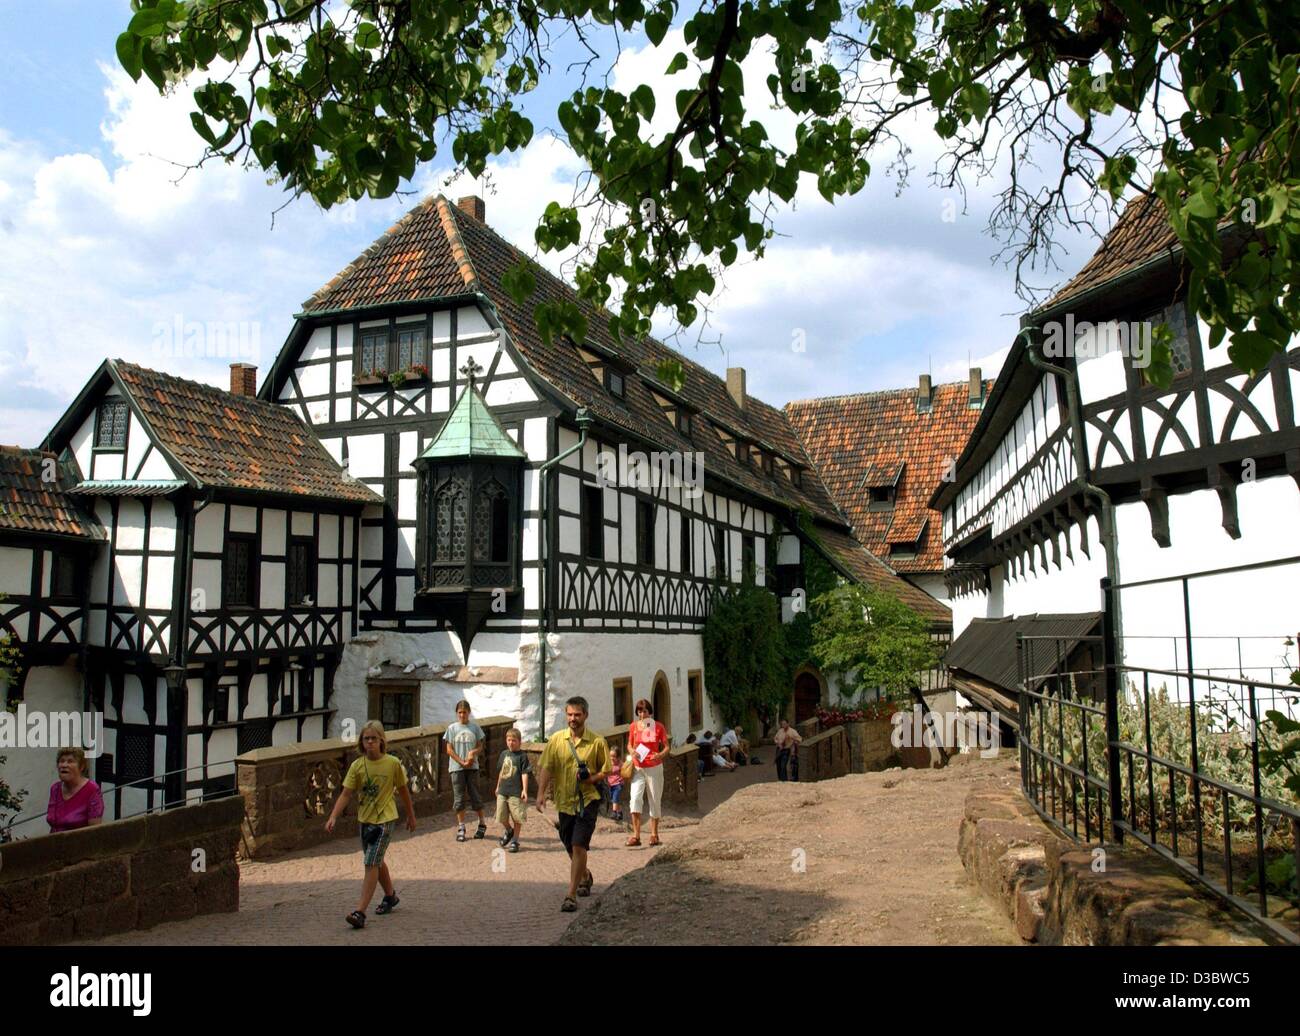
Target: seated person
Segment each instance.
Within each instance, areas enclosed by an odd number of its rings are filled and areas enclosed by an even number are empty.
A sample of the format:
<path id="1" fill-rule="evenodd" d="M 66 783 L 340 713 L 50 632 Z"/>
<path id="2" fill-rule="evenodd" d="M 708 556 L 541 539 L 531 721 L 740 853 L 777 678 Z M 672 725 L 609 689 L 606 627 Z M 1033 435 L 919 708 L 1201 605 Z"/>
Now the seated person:
<path id="1" fill-rule="evenodd" d="M 714 763 L 715 753 L 711 742 L 700 739 L 694 734 L 689 734 L 686 740 L 686 744 L 698 747 L 697 774 L 699 778 L 711 775 L 714 769 Z"/>
<path id="2" fill-rule="evenodd" d="M 718 741 L 718 746 L 721 752 L 729 761 L 737 763 L 747 762 L 748 756 L 748 742 L 742 737 L 743 727 L 738 726 L 733 729 L 727 729 Z"/>
<path id="3" fill-rule="evenodd" d="M 736 769 L 738 764 L 729 760 L 722 754 L 716 752 L 712 757 L 713 766 L 719 769 L 724 769 L 728 771 L 732 771 Z"/>

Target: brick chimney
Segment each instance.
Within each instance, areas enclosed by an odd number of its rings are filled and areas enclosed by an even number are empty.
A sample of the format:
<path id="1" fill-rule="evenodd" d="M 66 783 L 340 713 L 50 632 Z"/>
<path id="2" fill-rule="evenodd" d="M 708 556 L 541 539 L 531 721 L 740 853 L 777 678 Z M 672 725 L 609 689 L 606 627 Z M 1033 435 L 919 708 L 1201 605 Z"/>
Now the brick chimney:
<path id="1" fill-rule="evenodd" d="M 457 202 L 457 207 L 480 222 L 485 222 L 485 204 L 483 199 L 475 194 L 469 196 L 461 197 Z"/>
<path id="2" fill-rule="evenodd" d="M 256 397 L 257 369 L 255 365 L 239 362 L 230 364 L 230 390 L 232 394 L 251 397 Z"/>
<path id="3" fill-rule="evenodd" d="M 982 408 L 984 401 L 984 387 L 981 367 L 972 367 L 969 373 L 968 401 L 970 406 L 976 408 Z"/>
<path id="4" fill-rule="evenodd" d="M 737 367 L 735 368 L 727 368 L 726 375 L 727 391 L 738 407 L 743 410 L 746 408 L 746 372 L 744 368 Z"/>
<path id="5" fill-rule="evenodd" d="M 932 382 L 931 375 L 927 374 L 923 374 L 919 376 L 917 400 L 917 411 L 927 411 L 931 409 L 932 405 Z"/>

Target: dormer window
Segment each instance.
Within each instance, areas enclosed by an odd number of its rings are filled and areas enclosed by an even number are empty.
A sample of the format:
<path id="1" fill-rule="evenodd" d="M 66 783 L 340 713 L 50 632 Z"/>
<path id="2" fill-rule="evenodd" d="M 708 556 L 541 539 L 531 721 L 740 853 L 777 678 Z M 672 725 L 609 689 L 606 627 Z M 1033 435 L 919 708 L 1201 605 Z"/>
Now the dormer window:
<path id="1" fill-rule="evenodd" d="M 690 437 L 692 433 L 692 422 L 690 412 L 684 409 L 679 408 L 677 412 L 677 426 L 679 431 L 683 436 Z"/>
<path id="2" fill-rule="evenodd" d="M 738 440 L 735 445 L 736 458 L 741 463 L 748 463 L 750 456 L 750 448 L 748 443 Z"/>
<path id="3" fill-rule="evenodd" d="M 895 503 L 896 490 L 893 485 L 869 487 L 868 512 L 880 512 L 893 510 Z"/>
<path id="4" fill-rule="evenodd" d="M 792 465 L 789 470 L 789 475 L 791 483 L 797 487 L 801 486 L 802 476 L 800 468 Z"/>
<path id="5" fill-rule="evenodd" d="M 773 471 L 773 458 L 771 454 L 764 452 L 760 454 L 761 462 L 761 466 L 764 473 L 770 476 Z"/>
<path id="6" fill-rule="evenodd" d="M 621 399 L 625 397 L 625 378 L 622 372 L 617 370 L 613 366 L 606 367 L 606 388 L 613 395 Z"/>
<path id="7" fill-rule="evenodd" d="M 109 400 L 101 403 L 97 416 L 95 442 L 95 449 L 120 449 L 125 448 L 128 418 L 128 404 L 124 401 Z"/>
<path id="8" fill-rule="evenodd" d="M 893 560 L 912 560 L 917 556 L 918 550 L 918 544 L 915 540 L 908 542 L 897 542 L 889 544 L 889 557 Z"/>

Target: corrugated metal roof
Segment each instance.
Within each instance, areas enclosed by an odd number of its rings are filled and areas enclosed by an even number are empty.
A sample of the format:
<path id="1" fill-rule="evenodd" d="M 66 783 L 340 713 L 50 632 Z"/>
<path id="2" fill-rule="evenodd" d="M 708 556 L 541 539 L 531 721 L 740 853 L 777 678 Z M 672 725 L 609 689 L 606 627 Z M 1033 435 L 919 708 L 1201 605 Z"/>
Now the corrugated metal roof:
<path id="1" fill-rule="evenodd" d="M 85 480 L 72 487 L 69 492 L 76 494 L 103 496 L 161 496 L 183 487 L 187 484 L 182 480 Z"/>
<path id="2" fill-rule="evenodd" d="M 1034 672 L 1042 674 L 1055 667 L 1052 661 L 1058 652 L 1064 660 L 1084 638 L 1100 634 L 1101 612 L 1082 613 L 1035 614 L 992 619 L 975 619 L 952 644 L 943 660 L 949 669 L 967 672 L 1011 693 L 1017 692 L 1019 681 L 1019 661 L 1017 657 L 1017 636 L 1055 638 L 1051 641 L 1036 642 Z"/>

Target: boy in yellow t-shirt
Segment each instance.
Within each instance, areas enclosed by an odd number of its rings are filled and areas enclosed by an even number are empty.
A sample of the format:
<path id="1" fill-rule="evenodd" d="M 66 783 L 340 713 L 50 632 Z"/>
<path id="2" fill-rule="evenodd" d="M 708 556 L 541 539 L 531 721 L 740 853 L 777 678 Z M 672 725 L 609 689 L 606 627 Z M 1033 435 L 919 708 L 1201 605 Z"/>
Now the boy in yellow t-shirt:
<path id="1" fill-rule="evenodd" d="M 386 736 L 382 723 L 370 721 L 363 726 L 359 740 L 362 754 L 349 768 L 339 797 L 326 823 L 326 831 L 332 833 L 338 817 L 346 808 L 355 792 L 358 798 L 358 816 L 363 854 L 364 875 L 362 893 L 358 908 L 346 917 L 348 923 L 358 929 L 364 927 L 367 908 L 378 883 L 383 886 L 385 895 L 376 910 L 376 914 L 387 914 L 398 904 L 389 869 L 384 859 L 393 827 L 398 817 L 394 794 L 400 794 L 406 814 L 408 831 L 415 831 L 415 813 L 404 769 L 396 757 L 386 754 Z"/>

